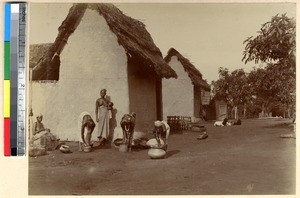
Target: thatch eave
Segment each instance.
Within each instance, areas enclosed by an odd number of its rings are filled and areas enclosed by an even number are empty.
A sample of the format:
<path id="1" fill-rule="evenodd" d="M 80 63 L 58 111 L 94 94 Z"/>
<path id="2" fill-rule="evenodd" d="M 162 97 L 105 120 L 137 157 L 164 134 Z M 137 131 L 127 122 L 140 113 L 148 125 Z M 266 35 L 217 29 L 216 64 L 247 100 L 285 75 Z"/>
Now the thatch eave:
<path id="1" fill-rule="evenodd" d="M 40 62 L 42 57 L 48 52 L 50 48 L 53 44 L 54 43 L 43 43 L 39 44 L 31 44 L 29 47 L 29 51 L 30 55 L 29 60 L 29 68 L 34 68 Z"/>
<path id="2" fill-rule="evenodd" d="M 187 73 L 191 80 L 193 85 L 198 86 L 199 86 L 204 89 L 204 90 L 209 91 L 211 90 L 210 86 L 206 81 L 202 79 L 202 75 L 200 71 L 186 58 L 181 55 L 178 51 L 173 48 L 170 48 L 166 57 L 164 58 L 167 63 L 169 63 L 172 57 L 175 56 L 176 56 L 179 62 L 183 65 L 184 69 Z"/>
<path id="3" fill-rule="evenodd" d="M 90 9 L 95 9 L 105 18 L 108 25 L 113 33 L 114 32 L 118 39 L 119 44 L 123 46 L 125 50 L 140 57 L 137 59 L 141 60 L 144 65 L 151 67 L 151 64 L 159 77 L 164 78 L 172 78 L 170 77 L 178 78 L 175 72 L 163 59 L 162 54 L 158 47 L 154 43 L 152 38 L 148 31 L 145 29 L 145 25 L 141 22 L 125 15 L 116 7 L 112 4 L 89 4 Z"/>

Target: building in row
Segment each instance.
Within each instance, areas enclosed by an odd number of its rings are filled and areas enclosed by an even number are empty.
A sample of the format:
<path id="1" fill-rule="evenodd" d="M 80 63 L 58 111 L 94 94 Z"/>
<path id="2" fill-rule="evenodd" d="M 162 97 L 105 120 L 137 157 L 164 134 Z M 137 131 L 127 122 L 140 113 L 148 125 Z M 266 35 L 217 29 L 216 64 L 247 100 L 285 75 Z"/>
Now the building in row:
<path id="1" fill-rule="evenodd" d="M 67 16 L 58 29 L 58 35 L 53 43 L 41 44 L 34 44 L 30 46 L 30 68 L 29 107 L 33 112 L 34 116 L 40 113 L 44 115 L 44 124 L 56 135 L 62 140 L 78 140 L 78 116 L 84 111 L 89 112 L 95 121 L 95 101 L 100 97 L 99 93 L 101 89 L 106 88 L 111 101 L 115 104 L 110 126 L 112 136 L 116 133 L 121 133 L 119 122 L 124 114 L 132 112 L 137 114 L 135 131 L 140 132 L 148 132 L 153 126 L 153 122 L 158 119 L 165 119 L 168 114 L 183 115 L 195 118 L 201 117 L 201 90 L 209 91 L 210 87 L 202 78 L 202 74 L 185 58 L 174 49 L 170 49 L 165 59 L 149 33 L 141 22 L 123 14 L 119 9 L 112 4 L 96 3 L 92 4 L 81 3 L 72 5 Z"/>

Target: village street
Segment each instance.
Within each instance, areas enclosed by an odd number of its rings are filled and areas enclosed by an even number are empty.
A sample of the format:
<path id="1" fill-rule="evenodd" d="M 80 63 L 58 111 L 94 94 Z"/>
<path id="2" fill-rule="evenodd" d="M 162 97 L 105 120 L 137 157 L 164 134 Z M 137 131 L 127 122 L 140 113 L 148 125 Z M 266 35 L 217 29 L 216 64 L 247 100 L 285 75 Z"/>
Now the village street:
<path id="1" fill-rule="evenodd" d="M 295 194 L 296 170 L 296 138 L 280 138 L 281 134 L 289 133 L 293 130 L 289 125 L 290 119 L 251 119 L 242 121 L 242 126 L 220 127 L 214 127 L 212 122 L 204 123 L 208 131 L 208 138 L 203 140 L 197 140 L 198 132 L 185 131 L 181 134 L 174 134 L 169 137 L 168 159 L 150 159 L 147 154 L 147 150 L 136 150 L 131 153 L 123 153 L 114 148 L 106 148 L 95 150 L 90 153 L 79 152 L 77 145 L 73 142 L 67 142 L 73 152 L 69 154 L 64 154 L 57 150 L 51 152 L 47 155 L 33 158 L 29 158 L 29 195 L 36 195 L 222 195 L 238 195 Z"/>

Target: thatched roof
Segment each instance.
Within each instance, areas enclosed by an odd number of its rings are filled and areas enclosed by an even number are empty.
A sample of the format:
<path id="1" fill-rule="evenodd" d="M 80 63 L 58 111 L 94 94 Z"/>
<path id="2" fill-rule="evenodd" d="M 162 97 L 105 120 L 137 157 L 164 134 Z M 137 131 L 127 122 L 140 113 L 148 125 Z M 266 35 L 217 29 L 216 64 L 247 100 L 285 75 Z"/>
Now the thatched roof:
<path id="1" fill-rule="evenodd" d="M 52 44 L 53 43 L 45 43 L 41 44 L 31 44 L 29 47 L 29 52 L 30 56 L 29 63 L 29 67 L 32 68 L 37 65 L 40 60 L 43 56 L 50 48 Z"/>
<path id="2" fill-rule="evenodd" d="M 158 76 L 166 78 L 177 77 L 175 71 L 165 62 L 159 49 L 154 43 L 150 35 L 147 31 L 144 24 L 139 21 L 125 15 L 116 7 L 112 4 L 96 3 L 92 4 L 80 3 L 73 5 L 70 9 L 68 15 L 59 28 L 58 27 L 59 33 L 54 43 L 44 55 L 41 60 L 35 68 L 33 72 L 40 74 L 37 76 L 44 76 L 45 68 L 49 66 L 55 55 L 60 55 L 64 47 L 67 43 L 69 36 L 74 32 L 81 21 L 86 9 L 91 9 L 95 10 L 104 17 L 110 29 L 117 37 L 119 44 L 123 46 L 126 52 L 128 59 L 132 58 L 138 61 L 140 65 L 147 66 L 153 69 Z"/>
<path id="3" fill-rule="evenodd" d="M 202 75 L 200 71 L 197 69 L 195 67 L 189 60 L 181 55 L 178 51 L 173 48 L 172 48 L 170 49 L 169 50 L 167 56 L 164 58 L 167 63 L 169 63 L 171 59 L 171 57 L 176 56 L 178 60 L 183 65 L 184 69 L 188 74 L 191 80 L 194 85 L 199 86 L 208 91 L 210 91 L 210 86 L 206 81 L 202 79 Z"/>

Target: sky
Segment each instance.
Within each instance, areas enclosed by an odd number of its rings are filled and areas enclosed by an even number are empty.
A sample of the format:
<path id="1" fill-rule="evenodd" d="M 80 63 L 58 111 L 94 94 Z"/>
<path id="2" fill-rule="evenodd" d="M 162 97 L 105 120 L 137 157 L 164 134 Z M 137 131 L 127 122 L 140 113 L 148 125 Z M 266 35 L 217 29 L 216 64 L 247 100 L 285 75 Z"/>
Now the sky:
<path id="1" fill-rule="evenodd" d="M 154 42 L 161 51 L 165 58 L 169 49 L 173 47 L 185 57 L 203 74 L 203 78 L 210 82 L 218 79 L 218 68 L 223 67 L 227 68 L 231 71 L 242 68 L 247 72 L 251 70 L 253 66 L 260 66 L 253 63 L 255 62 L 249 62 L 245 65 L 242 61 L 243 53 L 245 46 L 243 42 L 248 36 L 256 36 L 262 24 L 268 21 L 277 14 L 281 14 L 286 13 L 288 17 L 296 18 L 296 3 L 194 3 L 115 3 L 116 6 L 125 14 L 144 23 Z M 30 44 L 54 42 L 58 32 L 58 28 L 67 15 L 71 4 L 62 3 L 58 4 L 50 3 L 52 4 L 32 4 L 30 8 Z M 54 15 L 52 11 L 54 7 L 56 11 Z"/>

